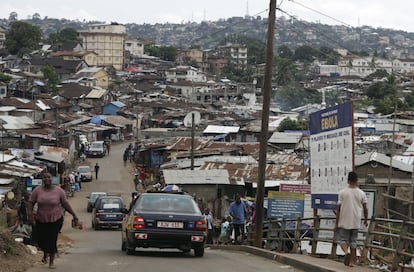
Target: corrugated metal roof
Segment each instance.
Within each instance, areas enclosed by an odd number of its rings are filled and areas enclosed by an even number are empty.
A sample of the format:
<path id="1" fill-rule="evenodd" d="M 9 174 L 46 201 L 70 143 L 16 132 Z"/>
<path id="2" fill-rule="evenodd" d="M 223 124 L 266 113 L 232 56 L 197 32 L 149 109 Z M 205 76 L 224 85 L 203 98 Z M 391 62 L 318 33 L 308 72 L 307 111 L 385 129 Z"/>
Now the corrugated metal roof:
<path id="1" fill-rule="evenodd" d="M 64 148 L 52 146 L 40 146 L 39 149 L 43 154 L 41 155 L 36 155 L 35 158 L 38 159 L 45 160 L 58 163 L 63 161 L 68 158 L 68 153 L 69 153 L 67 148 Z"/>
<path id="2" fill-rule="evenodd" d="M 360 166 L 370 162 L 377 162 L 387 166 L 390 166 L 390 157 L 384 154 L 376 152 L 369 152 L 359 155 L 355 155 L 355 166 Z M 391 164 L 392 162 L 392 167 L 400 170 L 403 171 L 411 173 L 413 172 L 413 165 L 409 164 L 393 158 Z"/>
<path id="3" fill-rule="evenodd" d="M 219 170 L 163 170 L 164 179 L 166 184 L 200 184 L 198 185 L 207 184 L 227 184 L 227 185 L 231 184 L 228 171 L 226 170 Z M 235 185 L 244 185 L 244 182 L 239 181 Z"/>
<path id="4" fill-rule="evenodd" d="M 114 101 L 110 103 L 118 107 L 119 108 L 125 107 L 127 105 L 120 101 Z"/>
<path id="5" fill-rule="evenodd" d="M 222 126 L 212 125 L 208 125 L 206 129 L 202 132 L 205 133 L 223 134 L 232 133 L 238 133 L 238 132 L 240 128 L 239 126 Z"/>
<path id="6" fill-rule="evenodd" d="M 41 100 L 37 100 L 35 103 L 38 108 L 42 110 L 47 110 L 51 109 L 51 107 L 47 105 Z"/>
<path id="7" fill-rule="evenodd" d="M 289 133 L 281 132 L 274 132 L 268 141 L 269 143 L 278 144 L 295 144 L 299 143 L 303 135 L 302 133 L 293 132 Z"/>
<path id="8" fill-rule="evenodd" d="M 134 121 L 126 118 L 122 116 L 106 116 L 106 119 L 103 121 L 109 124 L 114 126 L 123 127 L 127 125 L 131 125 L 135 122 Z"/>
<path id="9" fill-rule="evenodd" d="M 2 175 L 18 177 L 29 177 L 39 173 L 42 171 L 42 168 L 38 167 L 25 163 L 19 162 L 15 160 L 5 164 L 1 164 L 0 167 L 0 174 Z"/>
<path id="10" fill-rule="evenodd" d="M 34 127 L 34 123 L 29 117 L 23 116 L 17 117 L 19 116 L 0 116 L 0 123 L 4 123 L 3 124 L 4 129 L 9 130 L 29 129 Z"/>
<path id="11" fill-rule="evenodd" d="M 282 157 L 277 159 L 272 157 L 274 164 L 266 164 L 265 174 L 265 178 L 269 180 L 276 180 L 280 179 L 285 180 L 304 180 L 306 177 L 308 172 L 308 168 L 303 166 L 303 161 L 301 157 L 294 154 L 289 155 L 278 155 Z M 251 164 L 237 163 L 226 163 L 207 161 L 200 167 L 200 170 L 223 169 L 227 169 L 231 178 L 237 180 L 242 180 L 254 183 L 258 181 L 258 164 L 256 163 Z"/>
<path id="12" fill-rule="evenodd" d="M 0 106 L 0 112 L 9 112 L 17 109 L 15 108 L 17 107 L 12 106 Z"/>
<path id="13" fill-rule="evenodd" d="M 107 91 L 108 90 L 102 89 L 94 89 L 90 91 L 86 96 L 86 98 L 93 99 L 98 99 L 105 95 Z"/>

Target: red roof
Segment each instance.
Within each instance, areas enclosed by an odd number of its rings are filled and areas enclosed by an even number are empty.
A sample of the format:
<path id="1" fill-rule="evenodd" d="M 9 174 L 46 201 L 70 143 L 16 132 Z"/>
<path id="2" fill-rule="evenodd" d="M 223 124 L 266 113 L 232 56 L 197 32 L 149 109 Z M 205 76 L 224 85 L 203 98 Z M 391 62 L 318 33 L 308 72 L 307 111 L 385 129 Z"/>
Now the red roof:
<path id="1" fill-rule="evenodd" d="M 141 69 L 138 68 L 134 66 L 130 66 L 124 69 L 125 72 L 136 73 L 141 72 Z"/>

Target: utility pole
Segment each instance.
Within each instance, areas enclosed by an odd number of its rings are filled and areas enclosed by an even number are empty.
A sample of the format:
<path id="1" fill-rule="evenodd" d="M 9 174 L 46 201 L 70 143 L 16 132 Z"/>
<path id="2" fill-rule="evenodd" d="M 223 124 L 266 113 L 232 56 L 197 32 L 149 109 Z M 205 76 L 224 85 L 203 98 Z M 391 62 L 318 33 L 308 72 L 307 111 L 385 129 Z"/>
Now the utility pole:
<path id="1" fill-rule="evenodd" d="M 263 102 L 262 111 L 261 133 L 259 159 L 258 180 L 256 195 L 256 212 L 255 233 L 254 246 L 261 248 L 262 246 L 263 221 L 264 213 L 263 205 L 264 197 L 264 193 L 265 177 L 267 148 L 270 102 L 272 87 L 273 49 L 274 51 L 274 38 L 276 15 L 276 0 L 270 0 L 269 14 L 268 19 L 268 30 L 266 52 L 266 62 L 264 80 Z"/>
<path id="2" fill-rule="evenodd" d="M 195 126 L 195 114 L 196 113 L 192 112 L 191 120 L 191 157 L 191 165 L 190 169 L 193 170 L 194 170 L 194 150 Z"/>

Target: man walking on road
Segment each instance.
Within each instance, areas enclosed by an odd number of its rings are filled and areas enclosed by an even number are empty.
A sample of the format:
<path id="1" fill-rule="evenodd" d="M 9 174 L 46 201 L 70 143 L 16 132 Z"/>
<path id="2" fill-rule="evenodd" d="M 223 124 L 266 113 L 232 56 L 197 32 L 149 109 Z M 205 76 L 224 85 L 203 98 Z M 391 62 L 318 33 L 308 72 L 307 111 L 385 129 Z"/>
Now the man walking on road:
<path id="1" fill-rule="evenodd" d="M 348 177 L 348 187 L 345 188 L 339 191 L 338 198 L 338 205 L 336 213 L 336 221 L 334 230 L 337 235 L 338 242 L 345 254 L 344 264 L 351 267 L 355 265 L 356 261 L 356 252 L 358 231 L 360 227 L 362 212 L 364 217 L 364 225 L 368 227 L 367 215 L 368 217 L 367 201 L 367 197 L 364 191 L 361 190 L 358 186 L 358 175 L 354 172 L 349 172 Z"/>
<path id="2" fill-rule="evenodd" d="M 96 161 L 96 163 L 94 167 L 95 171 L 95 178 L 98 179 L 98 174 L 100 167 Z"/>

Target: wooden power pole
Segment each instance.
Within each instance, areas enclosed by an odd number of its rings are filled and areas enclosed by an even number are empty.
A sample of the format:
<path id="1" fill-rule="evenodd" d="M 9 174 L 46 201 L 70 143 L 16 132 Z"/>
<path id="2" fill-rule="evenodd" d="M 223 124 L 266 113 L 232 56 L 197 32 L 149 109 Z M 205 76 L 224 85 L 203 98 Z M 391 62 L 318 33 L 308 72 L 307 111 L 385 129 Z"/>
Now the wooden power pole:
<path id="1" fill-rule="evenodd" d="M 258 181 L 256 195 L 256 210 L 255 233 L 254 246 L 262 248 L 262 243 L 264 210 L 263 208 L 265 177 L 268 133 L 269 115 L 272 86 L 273 50 L 274 52 L 274 38 L 276 14 L 276 0 L 270 0 L 270 4 L 268 22 L 267 44 L 266 49 L 266 62 L 264 80 L 263 102 L 262 115 L 259 158 Z"/>

